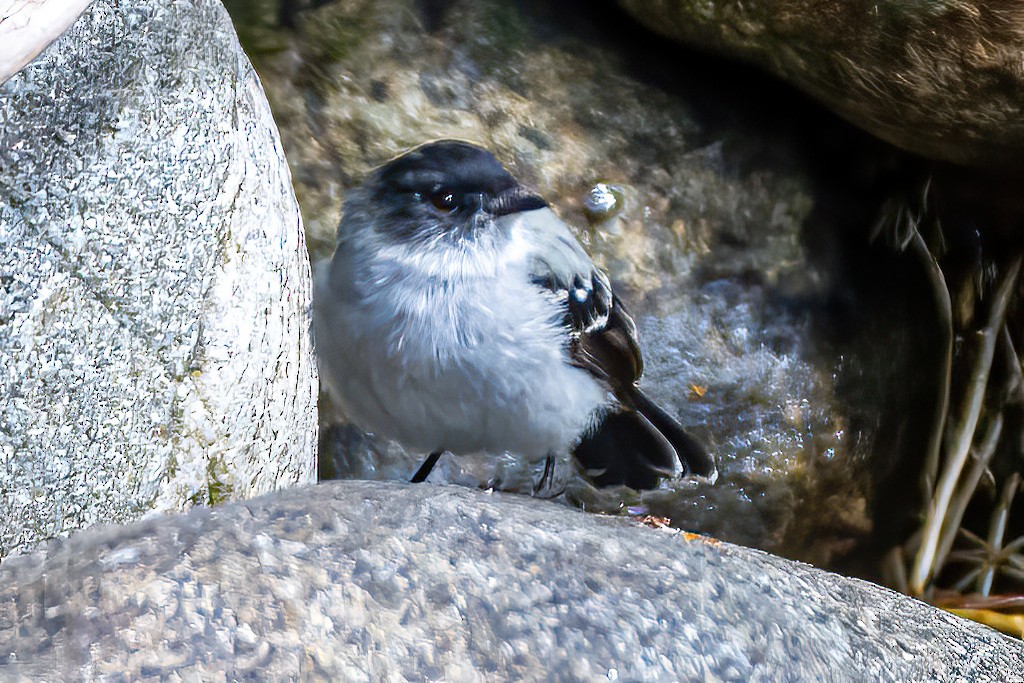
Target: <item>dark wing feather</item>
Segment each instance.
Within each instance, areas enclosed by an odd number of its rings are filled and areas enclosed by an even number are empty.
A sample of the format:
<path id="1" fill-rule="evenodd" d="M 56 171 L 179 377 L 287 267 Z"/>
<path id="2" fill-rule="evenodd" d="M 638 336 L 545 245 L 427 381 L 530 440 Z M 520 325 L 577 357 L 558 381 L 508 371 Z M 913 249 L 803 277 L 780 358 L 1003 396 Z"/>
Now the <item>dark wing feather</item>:
<path id="1" fill-rule="evenodd" d="M 565 323 L 571 332 L 570 355 L 573 363 L 586 370 L 605 383 L 622 400 L 641 375 L 643 367 L 636 326 L 629 312 L 612 290 L 607 276 L 596 268 L 586 275 L 574 274 L 571 281 L 551 274 L 535 279 L 536 283 L 554 292 L 566 301 Z"/>
<path id="2" fill-rule="evenodd" d="M 636 385 L 642 374 L 643 365 L 635 322 L 626 308 L 613 292 L 607 276 L 591 264 L 577 244 L 573 244 L 572 255 L 581 257 L 575 269 L 555 269 L 547 261 L 534 263 L 534 282 L 555 294 L 565 305 L 564 323 L 570 331 L 569 354 L 572 363 L 586 370 L 609 387 L 621 404 L 621 409 L 607 416 L 593 432 L 584 436 L 574 452 L 575 457 L 597 486 L 624 484 L 637 489 L 653 488 L 660 478 L 671 475 L 678 462 L 690 473 L 711 477 L 715 470 L 713 461 L 701 444 L 684 430 L 675 419 L 647 398 Z M 584 258 L 587 267 L 579 268 Z"/>

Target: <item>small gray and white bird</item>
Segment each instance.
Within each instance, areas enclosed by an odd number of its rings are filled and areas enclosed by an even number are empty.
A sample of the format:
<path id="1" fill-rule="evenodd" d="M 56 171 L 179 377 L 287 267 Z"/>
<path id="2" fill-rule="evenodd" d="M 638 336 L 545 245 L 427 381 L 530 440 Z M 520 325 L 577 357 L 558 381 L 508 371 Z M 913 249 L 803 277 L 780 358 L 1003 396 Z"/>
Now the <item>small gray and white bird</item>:
<path id="1" fill-rule="evenodd" d="M 323 385 L 348 419 L 360 427 L 429 456 L 412 481 L 422 481 L 442 453 L 510 452 L 534 461 L 571 451 L 596 486 L 623 484 L 635 489 L 654 488 L 660 479 L 684 472 L 709 476 L 715 465 L 702 446 L 636 387 L 643 368 L 635 324 L 601 272 L 544 200 L 519 182 L 486 150 L 460 140 L 427 143 L 379 167 L 346 198 L 334 259 L 318 276 L 313 300 L 316 341 Z"/>

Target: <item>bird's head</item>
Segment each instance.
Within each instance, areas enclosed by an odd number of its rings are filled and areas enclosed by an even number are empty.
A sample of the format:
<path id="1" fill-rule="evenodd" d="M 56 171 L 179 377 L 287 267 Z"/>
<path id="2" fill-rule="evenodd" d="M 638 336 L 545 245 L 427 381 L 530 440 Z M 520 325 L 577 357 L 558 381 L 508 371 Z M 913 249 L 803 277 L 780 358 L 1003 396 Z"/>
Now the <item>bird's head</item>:
<path id="1" fill-rule="evenodd" d="M 544 199 L 517 181 L 490 152 L 470 143 L 453 140 L 443 140 L 425 144 L 390 161 L 375 170 L 365 183 L 361 201 L 373 203 L 373 229 L 383 237 L 398 242 L 454 242 L 477 239 L 497 229 L 499 218 L 548 207 Z"/>

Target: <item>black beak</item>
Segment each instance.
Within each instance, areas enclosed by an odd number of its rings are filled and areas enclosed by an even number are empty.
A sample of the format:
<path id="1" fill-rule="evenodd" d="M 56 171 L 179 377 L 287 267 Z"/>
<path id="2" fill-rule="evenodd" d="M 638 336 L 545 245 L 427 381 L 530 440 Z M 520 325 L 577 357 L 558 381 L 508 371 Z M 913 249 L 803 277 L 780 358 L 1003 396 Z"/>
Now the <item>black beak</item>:
<path id="1" fill-rule="evenodd" d="M 547 203 L 542 197 L 522 186 L 516 186 L 502 192 L 493 198 L 485 199 L 483 208 L 494 217 L 498 217 L 526 211 L 534 210 L 548 207 Z"/>

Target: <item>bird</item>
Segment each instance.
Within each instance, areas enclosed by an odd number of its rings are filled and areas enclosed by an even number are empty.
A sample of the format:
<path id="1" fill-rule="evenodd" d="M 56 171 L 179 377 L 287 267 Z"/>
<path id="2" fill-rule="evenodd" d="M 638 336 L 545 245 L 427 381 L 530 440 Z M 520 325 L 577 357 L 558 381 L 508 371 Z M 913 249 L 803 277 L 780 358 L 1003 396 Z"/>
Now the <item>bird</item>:
<path id="1" fill-rule="evenodd" d="M 396 441 L 408 450 L 428 455 L 411 481 L 425 481 L 442 453 L 508 452 L 532 462 L 546 461 L 543 480 L 549 477 L 554 456 L 572 452 L 584 476 L 598 487 L 625 485 L 635 490 L 655 489 L 661 480 L 684 474 L 714 477 L 715 463 L 703 445 L 638 387 L 643 365 L 636 324 L 603 271 L 596 266 L 570 230 L 538 193 L 520 182 L 487 149 L 467 141 L 447 139 L 425 143 L 373 169 L 362 184 L 346 194 L 333 257 L 316 275 L 313 300 L 314 337 L 323 388 L 347 420 L 366 431 Z"/>

